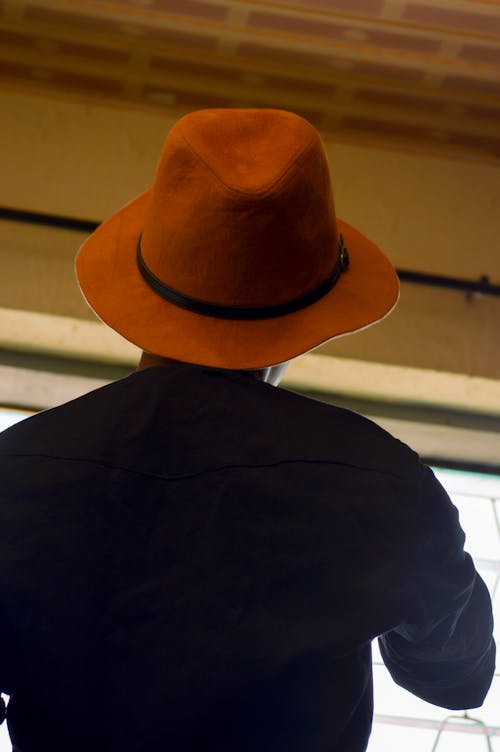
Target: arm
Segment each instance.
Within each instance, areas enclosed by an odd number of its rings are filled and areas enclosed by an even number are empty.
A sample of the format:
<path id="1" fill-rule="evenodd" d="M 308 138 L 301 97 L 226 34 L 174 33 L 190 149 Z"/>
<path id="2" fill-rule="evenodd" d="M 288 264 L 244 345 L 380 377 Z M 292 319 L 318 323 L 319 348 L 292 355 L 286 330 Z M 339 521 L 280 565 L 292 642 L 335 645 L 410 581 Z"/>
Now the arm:
<path id="1" fill-rule="evenodd" d="M 409 587 L 414 590 L 413 606 L 405 623 L 379 637 L 379 646 L 385 664 L 396 683 L 427 702 L 450 709 L 466 709 L 481 706 L 491 684 L 495 667 L 495 643 L 493 639 L 493 621 L 491 600 L 486 585 L 475 569 L 470 555 L 464 551 L 465 534 L 459 524 L 458 511 L 429 468 L 423 466 L 421 482 L 421 507 L 426 538 L 417 545 L 411 564 Z"/>

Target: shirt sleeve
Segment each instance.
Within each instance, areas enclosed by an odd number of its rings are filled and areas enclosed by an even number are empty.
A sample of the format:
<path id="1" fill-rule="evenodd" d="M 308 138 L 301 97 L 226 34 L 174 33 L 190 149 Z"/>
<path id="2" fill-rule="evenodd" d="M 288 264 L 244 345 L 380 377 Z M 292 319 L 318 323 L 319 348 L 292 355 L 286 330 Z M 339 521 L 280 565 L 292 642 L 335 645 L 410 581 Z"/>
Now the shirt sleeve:
<path id="1" fill-rule="evenodd" d="M 467 709 L 481 706 L 492 682 L 495 669 L 496 646 L 493 637 L 493 620 L 491 599 L 485 583 L 475 569 L 472 559 L 464 550 L 465 535 L 459 523 L 458 511 L 430 469 L 422 465 L 420 500 L 423 526 L 425 531 L 422 541 L 417 544 L 408 571 L 408 586 L 412 594 L 410 612 L 406 621 L 378 638 L 381 655 L 388 670 L 396 683 L 427 702 L 449 709 Z"/>

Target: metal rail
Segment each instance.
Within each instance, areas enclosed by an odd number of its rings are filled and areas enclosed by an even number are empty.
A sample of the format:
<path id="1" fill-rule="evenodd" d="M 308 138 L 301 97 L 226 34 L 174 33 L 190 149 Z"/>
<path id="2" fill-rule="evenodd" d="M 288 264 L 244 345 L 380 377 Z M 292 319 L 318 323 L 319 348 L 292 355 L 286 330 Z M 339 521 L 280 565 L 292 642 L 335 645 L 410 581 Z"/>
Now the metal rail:
<path id="1" fill-rule="evenodd" d="M 500 736 L 500 727 L 494 726 L 489 726 L 480 721 L 469 717 L 466 710 L 462 716 L 451 715 L 442 720 L 436 720 L 406 717 L 394 715 L 374 714 L 373 718 L 373 722 L 399 726 L 403 726 L 422 729 L 441 730 L 480 735 L 488 737 L 493 736 Z"/>

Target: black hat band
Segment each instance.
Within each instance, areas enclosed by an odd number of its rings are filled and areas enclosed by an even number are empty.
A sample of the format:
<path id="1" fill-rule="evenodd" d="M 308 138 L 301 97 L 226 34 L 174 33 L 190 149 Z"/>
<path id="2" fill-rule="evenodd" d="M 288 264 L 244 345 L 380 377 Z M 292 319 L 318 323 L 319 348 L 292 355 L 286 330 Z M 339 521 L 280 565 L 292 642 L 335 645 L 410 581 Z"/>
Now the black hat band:
<path id="1" fill-rule="evenodd" d="M 187 296 L 164 284 L 147 266 L 142 255 L 141 246 L 142 232 L 138 238 L 137 251 L 137 265 L 147 285 L 156 293 L 166 300 L 180 307 L 198 314 L 224 319 L 245 320 L 256 320 L 277 317 L 292 313 L 307 307 L 324 297 L 334 286 L 341 275 L 349 267 L 349 255 L 341 233 L 339 237 L 338 257 L 330 275 L 311 291 L 291 301 L 269 306 L 260 306 L 248 307 L 219 305 Z"/>

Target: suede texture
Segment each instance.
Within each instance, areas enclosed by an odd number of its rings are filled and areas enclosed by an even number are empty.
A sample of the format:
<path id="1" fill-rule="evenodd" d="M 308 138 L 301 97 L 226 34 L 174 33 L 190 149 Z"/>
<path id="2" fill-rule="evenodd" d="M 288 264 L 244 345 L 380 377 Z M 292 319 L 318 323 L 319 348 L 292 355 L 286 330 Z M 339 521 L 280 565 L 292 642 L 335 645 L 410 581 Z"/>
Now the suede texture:
<path id="1" fill-rule="evenodd" d="M 340 335 L 364 328 L 384 317 L 398 303 L 399 285 L 395 270 L 379 249 L 359 232 L 336 218 L 330 172 L 321 136 L 305 119 L 283 110 L 220 109 L 196 111 L 178 120 L 167 136 L 151 188 L 113 214 L 81 245 L 76 262 L 77 278 L 87 302 L 104 322 L 142 349 L 179 360 L 222 368 L 257 368 L 283 362 Z M 348 249 L 351 264 L 328 294 L 312 305 L 290 314 L 259 320 L 230 320 L 194 313 L 163 299 L 146 284 L 136 264 L 137 239 L 142 232 L 142 253 L 148 267 L 165 284 L 190 297 L 224 306 L 266 306 L 289 302 L 309 292 L 329 276 L 337 260 L 340 231 Z"/>

